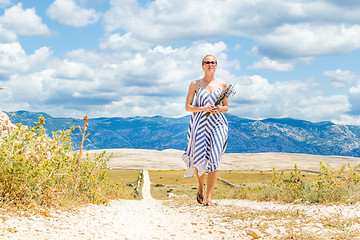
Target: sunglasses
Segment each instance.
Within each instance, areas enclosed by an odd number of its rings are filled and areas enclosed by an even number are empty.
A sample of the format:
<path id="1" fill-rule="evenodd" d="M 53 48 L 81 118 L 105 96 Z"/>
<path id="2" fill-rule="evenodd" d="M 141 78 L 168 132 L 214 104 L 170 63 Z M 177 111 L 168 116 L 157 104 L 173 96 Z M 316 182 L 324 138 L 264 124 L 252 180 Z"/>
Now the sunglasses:
<path id="1" fill-rule="evenodd" d="M 210 65 L 210 64 L 215 65 L 217 65 L 217 62 L 215 61 L 204 61 L 203 64 Z"/>

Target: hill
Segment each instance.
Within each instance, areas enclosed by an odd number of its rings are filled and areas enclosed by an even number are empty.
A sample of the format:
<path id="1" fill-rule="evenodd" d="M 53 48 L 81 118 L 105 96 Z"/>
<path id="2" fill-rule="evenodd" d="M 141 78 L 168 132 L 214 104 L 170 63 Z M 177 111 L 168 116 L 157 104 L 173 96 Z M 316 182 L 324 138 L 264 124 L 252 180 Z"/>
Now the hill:
<path id="1" fill-rule="evenodd" d="M 299 153 L 321 155 L 336 155 L 360 157 L 360 126 L 340 125 L 329 122 L 321 122 L 317 123 L 289 118 L 254 120 L 242 118 L 232 115 L 226 115 L 229 122 L 229 141 L 227 153 L 248 153 L 271 152 Z M 190 116 L 179 118 L 156 117 L 100 118 L 89 119 L 89 141 L 85 143 L 85 149 L 109 149 L 120 148 L 153 149 L 157 150 L 172 149 L 184 150 L 186 143 L 186 135 Z M 45 113 L 37 113 L 24 111 L 6 112 L 13 123 L 22 123 L 31 127 L 41 115 L 46 119 L 45 126 L 49 133 L 63 129 L 68 129 L 72 126 L 82 126 L 84 120 L 71 118 L 55 118 Z M 72 134 L 74 149 L 78 148 L 80 137 L 77 127 Z"/>

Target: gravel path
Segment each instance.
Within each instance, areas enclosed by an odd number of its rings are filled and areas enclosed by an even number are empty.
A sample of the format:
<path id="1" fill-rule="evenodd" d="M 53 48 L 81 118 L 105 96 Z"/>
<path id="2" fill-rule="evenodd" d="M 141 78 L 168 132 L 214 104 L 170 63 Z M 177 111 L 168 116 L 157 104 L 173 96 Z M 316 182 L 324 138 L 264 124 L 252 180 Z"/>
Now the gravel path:
<path id="1" fill-rule="evenodd" d="M 360 239 L 360 204 L 335 206 L 292 204 L 279 204 L 268 202 L 257 202 L 242 200 L 226 200 L 216 201 L 218 207 L 204 207 L 196 203 L 195 199 L 189 199 L 178 196 L 177 200 L 161 201 L 153 199 L 150 192 L 150 181 L 148 171 L 144 170 L 143 200 L 115 200 L 106 205 L 89 205 L 75 211 L 55 211 L 50 213 L 50 217 L 37 216 L 27 217 L 18 217 L 7 214 L 0 214 L 0 239 L 27 239 L 31 240 L 54 239 L 90 239 L 124 240 L 169 239 L 253 239 L 259 238 L 264 239 Z"/>
<path id="2" fill-rule="evenodd" d="M 218 230 L 211 226 L 200 226 L 204 220 L 201 215 L 199 210 L 204 209 L 204 207 L 198 205 L 189 207 L 188 211 L 164 203 L 164 201 L 158 201 L 152 198 L 150 191 L 150 183 L 148 171 L 144 170 L 143 200 L 120 200 L 112 201 L 107 205 L 89 205 L 80 209 L 76 212 L 60 211 L 52 212 L 50 217 L 34 216 L 29 218 L 4 215 L 0 219 L 0 239 L 67 239 L 127 239 L 131 240 L 144 239 L 190 239 L 220 239 L 215 236 L 226 235 L 223 231 Z"/>

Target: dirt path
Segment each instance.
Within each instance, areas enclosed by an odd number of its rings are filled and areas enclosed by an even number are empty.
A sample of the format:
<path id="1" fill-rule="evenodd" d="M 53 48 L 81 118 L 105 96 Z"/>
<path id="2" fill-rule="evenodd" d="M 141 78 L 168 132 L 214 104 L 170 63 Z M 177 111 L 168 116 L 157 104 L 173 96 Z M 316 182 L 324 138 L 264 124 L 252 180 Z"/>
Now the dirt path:
<path id="1" fill-rule="evenodd" d="M 297 204 L 278 204 L 270 202 L 257 202 L 242 200 L 226 200 L 216 201 L 217 207 L 204 207 L 196 203 L 195 199 L 182 198 L 178 196 L 177 200 L 161 201 L 152 198 L 150 190 L 150 181 L 148 171 L 143 172 L 144 177 L 143 200 L 120 200 L 112 201 L 106 205 L 88 205 L 75 212 L 63 211 L 55 211 L 50 213 L 51 217 L 33 216 L 28 218 L 15 216 L 7 214 L 0 214 L 0 239 L 36 240 L 51 239 L 69 240 L 73 239 L 84 240 L 94 240 L 98 239 L 117 240 L 177 239 L 181 240 L 186 239 L 241 239 L 248 240 L 257 238 L 268 239 L 360 239 L 360 204 L 332 206 Z"/>
<path id="2" fill-rule="evenodd" d="M 99 205 L 89 205 L 76 212 L 52 212 L 50 217 L 45 218 L 40 216 L 27 218 L 22 218 L 11 216 L 2 216 L 2 221 L 0 218 L 0 239 L 62 239 L 66 240 L 73 239 L 127 239 L 131 240 L 144 239 L 218 239 L 219 235 L 225 236 L 225 231 L 216 229 L 216 226 L 210 226 L 204 223 L 201 212 L 205 208 L 198 205 L 189 206 L 185 209 L 166 204 L 162 201 L 158 201 L 152 198 L 150 191 L 150 181 L 148 171 L 144 170 L 143 200 L 121 200 L 111 201 L 107 206 Z"/>
<path id="3" fill-rule="evenodd" d="M 143 173 L 144 180 L 143 187 L 142 191 L 143 201 L 153 201 L 156 200 L 152 197 L 151 192 L 151 184 L 148 171 L 146 170 L 144 170 Z"/>

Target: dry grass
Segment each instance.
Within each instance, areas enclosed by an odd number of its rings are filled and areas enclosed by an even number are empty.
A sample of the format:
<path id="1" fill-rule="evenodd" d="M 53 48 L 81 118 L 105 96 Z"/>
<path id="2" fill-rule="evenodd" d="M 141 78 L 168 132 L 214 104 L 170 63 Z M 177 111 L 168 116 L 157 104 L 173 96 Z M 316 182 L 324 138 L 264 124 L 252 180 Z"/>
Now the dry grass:
<path id="1" fill-rule="evenodd" d="M 352 203 L 360 201 L 360 178 L 358 172 L 358 166 L 352 167 L 345 165 L 340 169 L 336 170 L 330 170 L 328 165 L 320 164 L 320 170 L 318 174 L 312 173 L 305 173 L 298 169 L 296 164 L 293 170 L 283 171 L 241 171 L 231 170 L 219 171 L 218 177 L 234 184 L 239 187 L 231 187 L 219 181 L 215 187 L 214 196 L 215 199 L 246 199 L 260 201 L 268 201 L 291 202 L 298 201 L 312 203 Z M 154 198 L 159 199 L 166 199 L 171 195 L 185 195 L 190 198 L 196 196 L 198 186 L 196 177 L 184 179 L 183 177 L 184 171 L 179 170 L 173 171 L 149 171 L 150 177 L 152 184 L 152 193 Z"/>
<path id="2" fill-rule="evenodd" d="M 140 170 L 135 170 L 112 169 L 114 170 L 109 170 L 108 173 L 109 179 L 110 179 L 121 185 L 125 185 L 125 196 L 122 197 L 125 199 L 137 199 L 135 200 L 141 199 L 141 192 L 136 192 L 136 187 L 137 187 Z M 139 186 L 139 190 L 141 190 L 141 186 Z"/>
<path id="3" fill-rule="evenodd" d="M 226 231 L 236 233 L 247 237 L 243 239 L 252 239 L 248 236 L 250 230 L 254 230 L 261 235 L 262 239 L 279 239 L 313 240 L 322 239 L 327 240 L 334 239 L 338 240 L 359 239 L 360 233 L 360 219 L 352 217 L 348 218 L 338 214 L 334 214 L 330 217 L 326 216 L 319 216 L 311 211 L 303 211 L 302 209 L 312 205 L 283 204 L 281 205 L 273 203 L 260 207 L 261 203 L 246 201 L 238 206 L 232 202 L 224 202 L 220 200 L 214 208 L 203 207 L 196 203 L 195 199 L 189 199 L 183 196 L 173 196 L 170 201 L 165 201 L 164 204 L 173 208 L 177 208 L 180 211 L 193 211 L 200 212 L 204 221 L 208 223 L 216 224 L 229 230 Z"/>
<path id="4" fill-rule="evenodd" d="M 74 128 L 64 131 L 59 131 L 53 134 L 52 138 L 48 137 L 45 133 L 43 126 L 45 119 L 40 116 L 40 121 L 29 131 L 19 124 L 17 129 L 7 137 L 0 140 L 0 207 L 6 209 L 16 209 L 32 211 L 41 211 L 50 208 L 69 208 L 89 203 L 105 203 L 112 199 L 120 198 L 124 196 L 124 185 L 115 183 L 108 179 L 107 165 L 109 158 L 104 157 L 104 153 L 97 154 L 91 158 L 88 156 L 82 158 L 81 153 L 75 152 L 71 149 L 71 144 L 70 133 Z M 84 118 L 83 140 L 86 140 L 86 119 Z"/>
<path id="5" fill-rule="evenodd" d="M 184 178 L 184 170 L 162 170 L 160 171 L 149 171 L 150 178 L 152 185 L 151 192 L 153 197 L 157 199 L 167 199 L 170 193 L 174 195 L 185 195 L 191 198 L 196 196 L 198 186 L 196 176 L 192 178 Z M 267 181 L 271 180 L 272 175 L 270 171 L 265 172 L 261 171 L 246 171 L 228 170 L 223 171 L 219 171 L 219 177 L 237 185 L 252 185 L 263 184 Z M 219 199 L 229 199 L 236 197 L 237 192 L 236 188 L 231 187 L 219 181 L 217 182 L 214 193 L 214 198 Z"/>
<path id="6" fill-rule="evenodd" d="M 360 233 L 357 231 L 351 231 L 351 225 L 358 223 L 358 219 L 342 219 L 336 215 L 332 218 L 323 218 L 317 219 L 300 213 L 287 210 L 281 211 L 269 210 L 255 211 L 247 208 L 231 207 L 225 207 L 218 210 L 217 215 L 219 219 L 222 219 L 237 228 L 252 229 L 256 229 L 264 236 L 280 236 L 274 239 L 301 239 L 305 240 L 312 239 L 352 239 Z"/>

